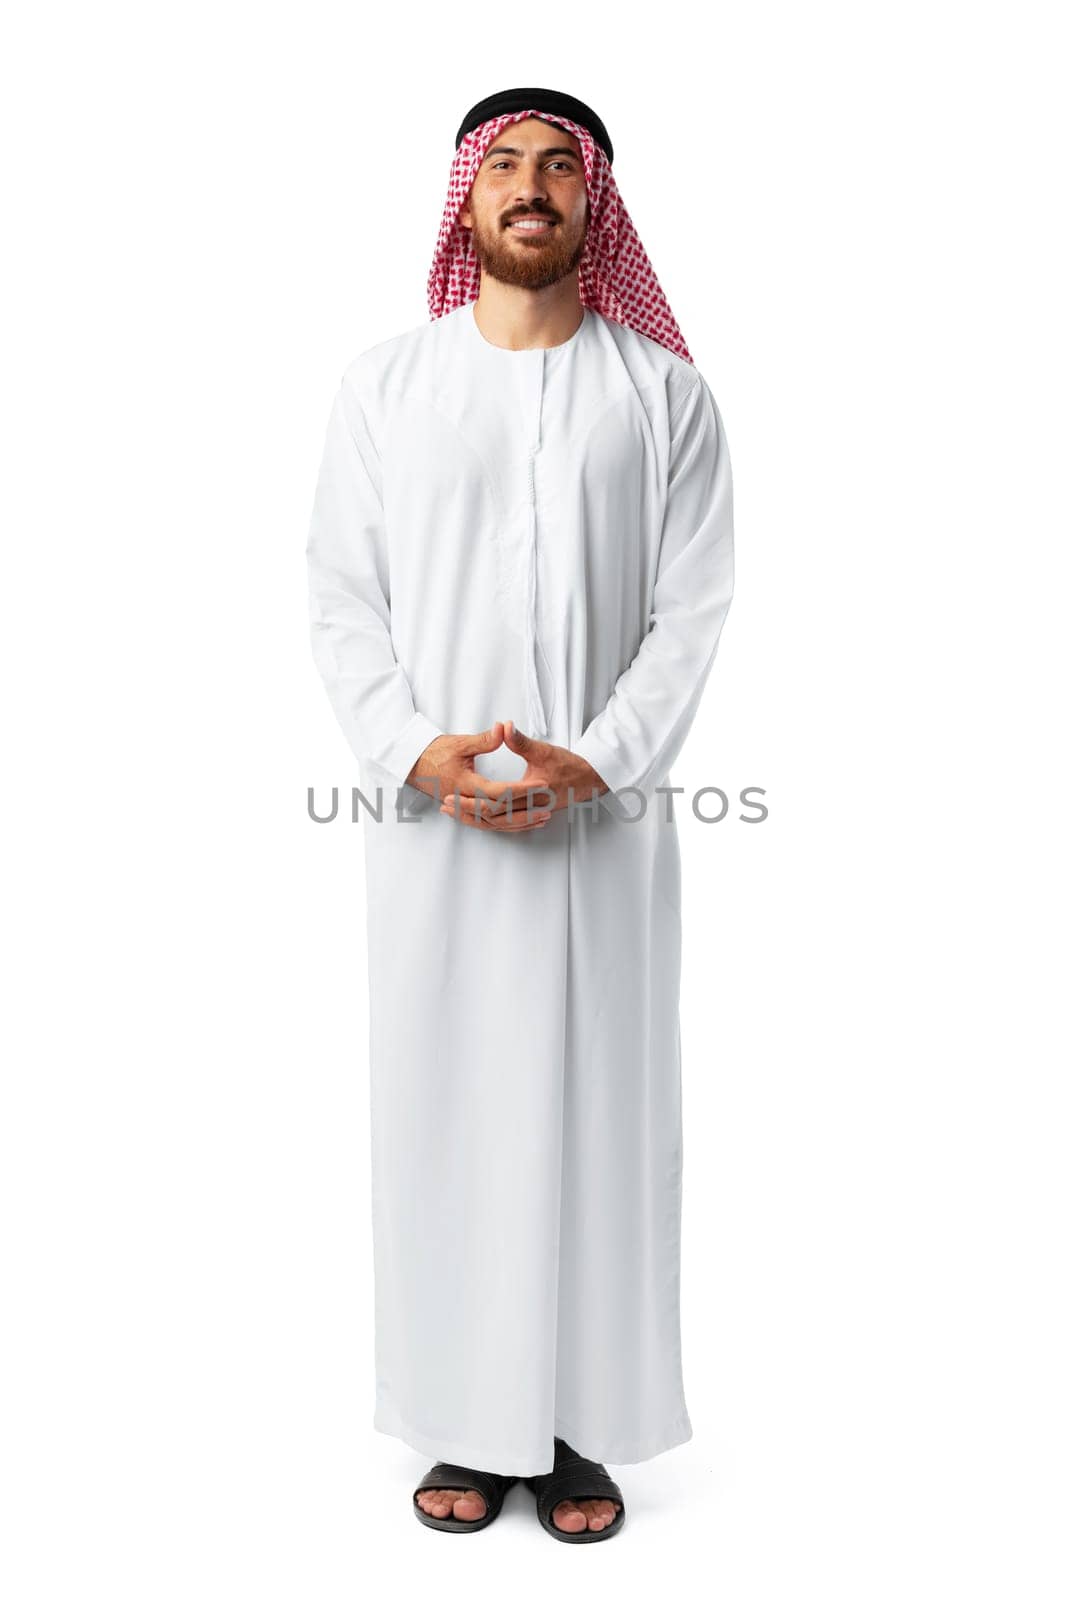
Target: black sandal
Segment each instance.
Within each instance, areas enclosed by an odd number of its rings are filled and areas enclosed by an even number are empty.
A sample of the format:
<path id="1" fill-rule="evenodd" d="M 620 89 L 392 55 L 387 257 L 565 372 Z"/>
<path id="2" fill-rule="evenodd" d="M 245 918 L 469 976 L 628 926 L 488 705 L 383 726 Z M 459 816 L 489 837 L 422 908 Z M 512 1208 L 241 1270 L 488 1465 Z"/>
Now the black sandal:
<path id="1" fill-rule="evenodd" d="M 413 1493 L 413 1508 L 419 1521 L 430 1527 L 443 1531 L 472 1532 L 481 1530 L 494 1520 L 501 1510 L 506 1493 L 518 1482 L 519 1478 L 438 1461 L 426 1472 Z M 471 1489 L 481 1494 L 486 1504 L 486 1512 L 482 1517 L 469 1521 L 456 1518 L 453 1512 L 444 1518 L 434 1517 L 418 1504 L 417 1495 L 425 1489 Z"/>
<path id="2" fill-rule="evenodd" d="M 558 1540 L 565 1542 L 593 1542 L 611 1537 L 619 1531 L 625 1519 L 625 1505 L 620 1487 L 607 1473 L 602 1465 L 582 1457 L 559 1437 L 555 1439 L 555 1463 L 551 1472 L 523 1479 L 536 1497 L 538 1518 L 545 1530 Z M 552 1512 L 562 1500 L 611 1499 L 619 1505 L 613 1520 L 600 1530 L 586 1529 L 579 1533 L 570 1534 L 558 1528 L 552 1519 Z"/>

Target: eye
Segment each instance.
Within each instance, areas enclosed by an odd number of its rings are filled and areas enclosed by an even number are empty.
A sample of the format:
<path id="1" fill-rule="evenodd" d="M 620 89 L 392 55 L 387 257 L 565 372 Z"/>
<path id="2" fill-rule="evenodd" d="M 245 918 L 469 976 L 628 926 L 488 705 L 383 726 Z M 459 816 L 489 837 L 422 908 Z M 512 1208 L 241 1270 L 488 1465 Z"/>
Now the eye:
<path id="1" fill-rule="evenodd" d="M 574 169 L 573 163 L 564 158 L 555 158 L 547 165 L 561 168 L 567 172 L 572 172 Z M 496 170 L 502 168 L 511 166 L 513 162 L 508 158 L 500 158 L 492 163 L 490 170 Z"/>

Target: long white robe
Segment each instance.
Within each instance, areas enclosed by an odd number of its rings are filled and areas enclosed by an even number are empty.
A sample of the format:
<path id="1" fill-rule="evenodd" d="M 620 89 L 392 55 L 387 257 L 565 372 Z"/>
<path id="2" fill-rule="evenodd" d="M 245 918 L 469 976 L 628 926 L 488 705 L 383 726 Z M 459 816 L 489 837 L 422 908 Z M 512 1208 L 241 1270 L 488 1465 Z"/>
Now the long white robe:
<path id="1" fill-rule="evenodd" d="M 721 417 L 705 378 L 672 352 L 586 308 L 578 332 L 556 348 L 509 351 L 484 339 L 470 304 L 363 352 L 345 370 L 330 418 L 308 542 L 313 652 L 371 803 L 381 794 L 381 824 L 365 812 L 377 1428 L 432 1457 L 523 1476 L 551 1469 L 555 1434 L 594 1460 L 641 1461 L 692 1437 L 683 1389 L 679 1315 L 682 1148 L 679 1020 L 680 864 L 677 831 L 655 786 L 668 784 L 716 654 L 733 587 L 732 477 Z M 543 830 L 508 836 L 462 827 L 404 779 L 438 733 L 474 733 L 510 716 L 521 730 L 583 754 L 613 791 L 602 801 L 560 810 Z M 505 747 L 477 763 L 487 778 L 517 779 L 525 764 Z"/>

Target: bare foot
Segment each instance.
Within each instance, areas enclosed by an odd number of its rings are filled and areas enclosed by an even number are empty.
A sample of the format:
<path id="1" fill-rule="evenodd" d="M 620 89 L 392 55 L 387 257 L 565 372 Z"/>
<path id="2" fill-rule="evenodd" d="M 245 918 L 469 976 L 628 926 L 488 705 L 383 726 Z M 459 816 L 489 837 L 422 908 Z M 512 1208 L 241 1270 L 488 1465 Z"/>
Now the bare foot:
<path id="1" fill-rule="evenodd" d="M 473 1489 L 461 1489 L 443 1488 L 420 1491 L 416 1497 L 420 1508 L 436 1518 L 443 1519 L 453 1516 L 458 1520 L 469 1522 L 477 1521 L 486 1515 L 486 1503 L 481 1494 Z"/>
<path id="2" fill-rule="evenodd" d="M 586 1530 L 599 1531 L 614 1521 L 616 1513 L 622 1506 L 610 1498 L 599 1499 L 565 1500 L 555 1506 L 552 1513 L 553 1522 L 559 1530 L 572 1535 Z"/>

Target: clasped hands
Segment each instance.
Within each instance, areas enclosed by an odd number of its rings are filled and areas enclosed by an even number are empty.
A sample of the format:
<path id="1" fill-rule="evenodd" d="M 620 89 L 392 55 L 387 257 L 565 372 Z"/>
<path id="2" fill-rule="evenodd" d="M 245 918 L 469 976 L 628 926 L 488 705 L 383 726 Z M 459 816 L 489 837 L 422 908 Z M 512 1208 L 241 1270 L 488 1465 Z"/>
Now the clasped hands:
<path id="1" fill-rule="evenodd" d="M 408 775 L 407 783 L 440 799 L 439 811 L 462 824 L 500 832 L 519 832 L 544 827 L 556 809 L 605 793 L 608 786 L 592 766 L 569 749 L 529 737 L 515 728 L 513 721 L 497 722 L 480 734 L 439 736 L 428 745 Z M 527 761 L 523 777 L 506 782 L 486 779 L 475 770 L 474 759 L 500 748 L 503 744 Z"/>

